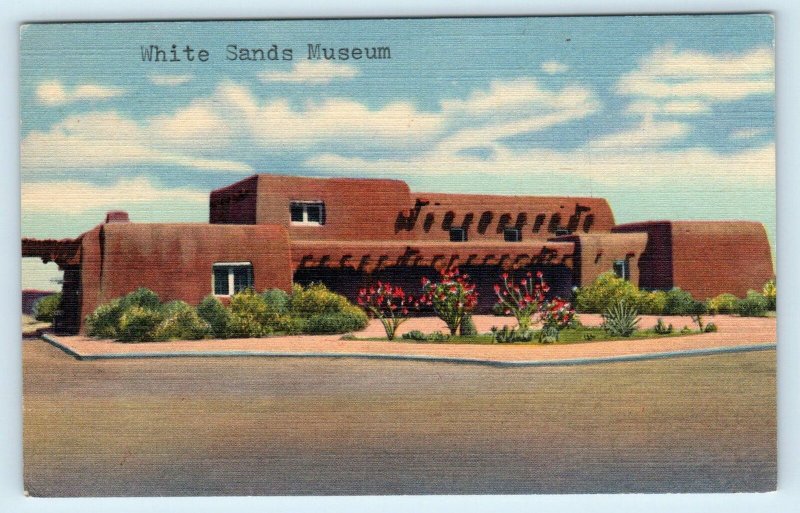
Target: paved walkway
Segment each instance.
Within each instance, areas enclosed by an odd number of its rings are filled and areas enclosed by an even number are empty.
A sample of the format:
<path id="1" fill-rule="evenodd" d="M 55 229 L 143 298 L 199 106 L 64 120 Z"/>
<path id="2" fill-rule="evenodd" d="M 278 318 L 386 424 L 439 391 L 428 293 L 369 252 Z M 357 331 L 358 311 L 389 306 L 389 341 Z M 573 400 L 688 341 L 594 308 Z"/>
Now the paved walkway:
<path id="1" fill-rule="evenodd" d="M 628 360 L 668 356 L 772 348 L 776 341 L 776 318 L 744 318 L 732 316 L 708 316 L 705 321 L 717 323 L 719 332 L 685 336 L 650 339 L 590 342 L 558 345 L 531 345 L 418 343 L 398 340 L 394 341 L 341 340 L 341 335 L 275 337 L 256 339 L 238 339 L 136 343 L 123 343 L 80 336 L 45 336 L 49 341 L 77 358 L 88 359 L 187 356 L 324 356 L 413 359 L 518 365 L 588 363 L 595 361 Z M 401 333 L 415 329 L 427 332 L 437 330 L 446 331 L 443 322 L 434 318 L 415 318 L 402 325 Z M 513 324 L 513 319 L 477 315 L 474 319 L 479 332 L 488 332 L 492 325 Z M 380 322 L 374 320 L 357 336 L 365 338 L 385 336 Z M 672 323 L 678 331 L 685 325 L 692 326 L 690 318 L 664 316 L 665 323 Z M 583 314 L 580 318 L 585 325 L 600 325 L 600 315 Z M 656 316 L 642 316 L 641 327 L 650 327 L 656 323 Z"/>

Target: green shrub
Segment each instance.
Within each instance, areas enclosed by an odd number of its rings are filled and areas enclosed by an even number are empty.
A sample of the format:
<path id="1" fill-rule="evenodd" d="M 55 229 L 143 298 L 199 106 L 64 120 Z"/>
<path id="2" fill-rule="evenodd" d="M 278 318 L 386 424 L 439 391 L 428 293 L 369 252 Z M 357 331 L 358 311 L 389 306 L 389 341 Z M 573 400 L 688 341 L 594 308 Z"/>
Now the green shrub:
<path id="1" fill-rule="evenodd" d="M 173 339 L 184 340 L 195 340 L 212 337 L 213 333 L 212 329 L 209 323 L 202 319 L 195 310 L 188 305 L 184 303 L 187 308 L 173 308 L 171 313 L 157 326 L 153 334 L 154 340 L 169 340 Z"/>
<path id="2" fill-rule="evenodd" d="M 160 310 L 165 319 L 176 315 L 182 312 L 190 311 L 194 311 L 195 309 L 187 303 L 183 301 L 179 300 L 175 300 L 163 304 L 160 306 Z"/>
<path id="3" fill-rule="evenodd" d="M 59 309 L 62 297 L 61 292 L 43 297 L 36 301 L 33 307 L 33 315 L 36 320 L 43 322 L 52 322 L 56 311 Z"/>
<path id="4" fill-rule="evenodd" d="M 663 314 L 670 315 L 682 315 L 701 314 L 706 313 L 707 308 L 705 303 L 694 299 L 690 293 L 679 288 L 674 288 L 666 293 L 666 302 Z"/>
<path id="5" fill-rule="evenodd" d="M 290 296 L 284 291 L 280 289 L 274 288 L 263 292 L 262 295 L 267 304 L 269 309 L 279 314 L 284 314 L 288 313 L 289 309 Z"/>
<path id="6" fill-rule="evenodd" d="M 767 281 L 763 288 L 762 293 L 768 302 L 768 310 L 772 311 L 776 311 L 776 300 L 777 292 L 776 283 L 774 279 Z"/>
<path id="7" fill-rule="evenodd" d="M 101 305 L 85 319 L 86 331 L 89 336 L 104 338 L 116 338 L 119 333 L 119 323 L 124 310 L 120 299 L 116 299 L 108 303 Z"/>
<path id="8" fill-rule="evenodd" d="M 446 341 L 450 339 L 450 335 L 437 330 L 433 332 L 426 336 L 426 341 L 437 342 L 441 342 Z"/>
<path id="9" fill-rule="evenodd" d="M 708 314 L 728 314 L 735 313 L 737 308 L 738 299 L 735 295 L 728 293 L 722 293 L 708 300 L 707 304 Z"/>
<path id="10" fill-rule="evenodd" d="M 711 332 L 717 332 L 718 328 L 716 324 L 714 323 L 709 323 L 704 327 L 704 332 L 708 333 Z"/>
<path id="11" fill-rule="evenodd" d="M 306 332 L 308 319 L 300 317 L 293 317 L 287 314 L 281 314 L 275 320 L 274 325 L 274 329 L 276 332 L 280 332 L 287 335 L 298 335 Z"/>
<path id="12" fill-rule="evenodd" d="M 121 306 L 125 309 L 135 306 L 152 310 L 158 310 L 161 306 L 161 301 L 156 293 L 149 289 L 141 287 L 121 298 Z"/>
<path id="13" fill-rule="evenodd" d="M 652 330 L 657 334 L 664 335 L 672 333 L 674 329 L 672 324 L 666 325 L 662 319 L 658 318 L 656 324 Z"/>
<path id="14" fill-rule="evenodd" d="M 401 337 L 402 339 L 419 341 L 423 341 L 427 340 L 427 335 L 419 330 L 412 330 L 403 334 Z"/>
<path id="15" fill-rule="evenodd" d="M 331 334 L 344 333 L 362 330 L 367 326 L 368 320 L 367 315 L 360 309 L 351 306 L 351 307 L 339 312 L 318 314 L 308 317 L 305 327 L 305 332 L 313 334 Z"/>
<path id="16" fill-rule="evenodd" d="M 640 314 L 647 315 L 659 315 L 664 313 L 667 300 L 667 293 L 663 291 L 648 291 L 640 290 L 635 305 Z"/>
<path id="17" fill-rule="evenodd" d="M 529 329 L 518 330 L 514 328 L 504 325 L 502 329 L 496 327 L 492 327 L 491 330 L 492 337 L 494 342 L 499 343 L 528 342 L 532 341 L 534 337 L 534 331 Z"/>
<path id="18" fill-rule="evenodd" d="M 747 317 L 762 317 L 767 314 L 769 306 L 769 301 L 764 295 L 754 290 L 750 290 L 745 298 L 738 301 L 737 306 L 737 313 L 742 316 Z"/>
<path id="19" fill-rule="evenodd" d="M 612 272 L 602 274 L 591 284 L 577 289 L 575 302 L 578 312 L 603 312 L 610 306 L 619 301 L 625 301 L 629 304 L 637 304 L 640 294 L 638 289 L 635 285 L 628 281 L 618 277 Z"/>
<path id="20" fill-rule="evenodd" d="M 126 342 L 138 342 L 151 341 L 155 339 L 155 331 L 157 327 L 163 320 L 162 314 L 156 310 L 134 305 L 126 308 L 119 320 L 119 325 L 117 339 Z"/>
<path id="21" fill-rule="evenodd" d="M 617 337 L 630 337 L 636 330 L 640 321 L 638 316 L 638 312 L 634 306 L 627 304 L 623 299 L 612 305 L 602 314 L 603 320 L 602 327 L 609 335 Z"/>
<path id="22" fill-rule="evenodd" d="M 269 310 L 266 300 L 261 295 L 257 294 L 250 288 L 231 296 L 229 309 L 230 315 L 227 328 L 227 337 L 242 338 L 261 337 L 270 334 L 273 330 L 277 314 Z"/>
<path id="23" fill-rule="evenodd" d="M 460 336 L 474 336 L 478 334 L 474 321 L 471 315 L 466 315 L 463 319 L 461 324 L 459 328 L 459 332 Z"/>
<path id="24" fill-rule="evenodd" d="M 289 302 L 289 309 L 292 314 L 307 317 L 314 315 L 342 312 L 353 306 L 344 296 L 330 291 L 326 286 L 320 283 L 315 283 L 305 287 L 298 285 L 294 285 Z"/>
<path id="25" fill-rule="evenodd" d="M 205 297 L 197 307 L 197 313 L 204 321 L 208 323 L 215 338 L 224 338 L 228 332 L 228 324 L 230 320 L 230 313 L 221 302 L 219 299 L 212 295 Z"/>
<path id="26" fill-rule="evenodd" d="M 557 326 L 549 325 L 544 325 L 539 332 L 538 339 L 540 343 L 553 343 L 558 341 L 560 331 Z"/>

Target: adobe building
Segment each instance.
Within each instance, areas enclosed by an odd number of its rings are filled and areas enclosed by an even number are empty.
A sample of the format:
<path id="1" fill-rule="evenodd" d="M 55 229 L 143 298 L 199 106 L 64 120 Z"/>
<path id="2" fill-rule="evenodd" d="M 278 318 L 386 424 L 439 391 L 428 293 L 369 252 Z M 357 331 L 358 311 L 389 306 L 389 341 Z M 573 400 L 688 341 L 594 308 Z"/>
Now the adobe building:
<path id="1" fill-rule="evenodd" d="M 611 271 L 645 289 L 683 288 L 698 298 L 707 298 L 726 291 L 743 297 L 749 289 L 760 289 L 773 275 L 771 251 L 764 227 L 757 222 L 655 221 L 617 225 L 608 202 L 600 198 L 413 193 L 404 181 L 383 179 L 313 178 L 259 174 L 214 191 L 210 194 L 210 223 L 130 223 L 125 212 L 110 212 L 103 223 L 74 239 L 56 240 L 23 239 L 22 255 L 56 262 L 64 272 L 62 309 L 56 320 L 56 329 L 70 333 L 79 331 L 86 316 L 98 306 L 143 286 L 153 290 L 164 300 L 181 299 L 195 305 L 211 293 L 224 298 L 247 287 L 290 289 L 292 283 L 321 282 L 353 299 L 359 288 L 380 279 L 398 284 L 414 294 L 423 276 L 433 277 L 439 269 L 456 266 L 470 275 L 479 288 L 479 311 L 487 311 L 494 303 L 493 287 L 501 272 L 542 271 L 554 294 L 569 297 L 572 288 L 591 283 L 602 273 Z"/>

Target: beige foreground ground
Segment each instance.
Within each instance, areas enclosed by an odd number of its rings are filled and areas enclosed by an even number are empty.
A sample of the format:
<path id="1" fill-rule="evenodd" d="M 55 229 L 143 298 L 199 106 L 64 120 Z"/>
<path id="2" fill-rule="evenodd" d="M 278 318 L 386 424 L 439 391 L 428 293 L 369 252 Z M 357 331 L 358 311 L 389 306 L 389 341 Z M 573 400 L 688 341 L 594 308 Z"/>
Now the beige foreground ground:
<path id="1" fill-rule="evenodd" d="M 180 358 L 79 361 L 39 339 L 24 340 L 24 473 L 26 490 L 33 496 L 171 495 L 424 494 L 772 491 L 776 482 L 775 350 L 589 365 L 542 367 L 497 367 L 413 361 L 301 358 Z M 739 338 L 728 332 L 727 344 Z"/>
<path id="2" fill-rule="evenodd" d="M 776 342 L 776 318 L 744 318 L 736 316 L 707 316 L 704 321 L 717 323 L 719 332 L 684 336 L 634 340 L 603 341 L 557 345 L 494 345 L 418 343 L 399 339 L 395 341 L 342 340 L 340 335 L 271 337 L 256 339 L 237 339 L 163 342 L 130 344 L 79 336 L 57 337 L 58 341 L 83 357 L 131 354 L 206 353 L 237 352 L 299 354 L 308 353 L 341 354 L 401 355 L 500 361 L 535 361 L 614 357 L 770 343 Z M 437 318 L 413 318 L 401 326 L 400 333 L 416 329 L 427 333 L 436 330 L 447 331 L 443 322 Z M 476 316 L 474 320 L 479 333 L 488 332 L 493 325 L 514 324 L 514 319 L 491 316 Z M 357 333 L 358 338 L 385 337 L 383 327 L 374 319 L 365 330 Z M 689 317 L 663 316 L 664 322 L 673 324 L 678 331 L 685 325 L 696 329 Z M 585 325 L 600 325 L 600 315 L 584 314 L 579 317 Z M 656 324 L 657 316 L 642 316 L 640 327 L 649 328 Z"/>

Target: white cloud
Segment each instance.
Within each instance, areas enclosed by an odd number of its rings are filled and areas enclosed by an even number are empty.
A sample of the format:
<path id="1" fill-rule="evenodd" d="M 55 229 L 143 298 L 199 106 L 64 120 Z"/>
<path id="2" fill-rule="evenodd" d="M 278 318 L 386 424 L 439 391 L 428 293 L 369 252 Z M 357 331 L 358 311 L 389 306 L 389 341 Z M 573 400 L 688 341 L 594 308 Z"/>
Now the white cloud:
<path id="1" fill-rule="evenodd" d="M 36 90 L 36 96 L 39 102 L 47 106 L 56 106 L 78 101 L 91 100 L 105 100 L 119 96 L 125 93 L 124 89 L 116 87 L 87 84 L 77 86 L 68 91 L 59 80 L 53 80 L 40 83 Z"/>
<path id="2" fill-rule="evenodd" d="M 165 211 L 165 219 L 169 219 L 168 212 L 171 208 L 181 208 L 181 205 L 200 208 L 208 202 L 208 193 L 180 188 L 167 189 L 154 186 L 147 178 L 122 179 L 112 186 L 105 186 L 76 181 L 23 183 L 21 187 L 21 204 L 24 215 L 47 213 L 51 214 L 72 215 L 98 210 L 122 209 L 132 211 L 151 210 L 155 208 Z M 102 222 L 98 218 L 96 223 Z"/>
<path id="3" fill-rule="evenodd" d="M 20 149 L 20 157 L 23 170 L 36 169 L 79 169 L 113 167 L 133 164 L 172 165 L 215 171 L 252 172 L 250 166 L 239 162 L 198 157 L 179 150 L 163 150 L 155 147 L 153 141 L 157 139 L 154 134 L 137 123 L 114 112 L 95 112 L 82 115 L 71 116 L 55 125 L 47 132 L 33 131 L 23 139 Z"/>
<path id="4" fill-rule="evenodd" d="M 748 139 L 760 137 L 769 133 L 769 129 L 765 128 L 750 128 L 748 129 L 741 129 L 733 131 L 730 135 L 731 138 L 738 139 Z"/>
<path id="5" fill-rule="evenodd" d="M 550 60 L 552 61 L 547 61 L 541 64 L 541 70 L 546 73 L 550 75 L 565 73 L 569 68 L 567 65 L 555 60 Z"/>
<path id="6" fill-rule="evenodd" d="M 622 149 L 640 149 L 658 147 L 682 138 L 689 132 L 690 127 L 687 123 L 671 122 L 655 122 L 648 114 L 634 130 L 616 132 L 596 139 L 589 143 L 589 148 L 596 150 L 616 151 Z"/>
<path id="7" fill-rule="evenodd" d="M 677 100 L 675 101 L 635 101 L 630 104 L 626 110 L 629 113 L 643 115 L 661 114 L 674 115 L 698 114 L 710 112 L 710 104 L 704 101 L 692 100 Z"/>
<path id="8" fill-rule="evenodd" d="M 495 116 L 500 112 L 520 113 L 520 111 L 531 111 L 544 112 L 570 108 L 577 104 L 583 104 L 590 100 L 592 96 L 591 92 L 585 88 L 574 86 L 567 87 L 559 91 L 543 90 L 535 80 L 525 78 L 507 81 L 494 80 L 490 83 L 488 91 L 482 90 L 475 90 L 465 99 L 444 100 L 440 102 L 443 112 L 454 113 L 461 112 L 472 115 L 490 115 Z"/>
<path id="9" fill-rule="evenodd" d="M 359 70 L 355 67 L 350 65 L 334 63 L 326 61 L 301 61 L 294 65 L 291 71 L 263 71 L 258 74 L 259 79 L 264 82 L 312 83 L 319 84 L 325 84 L 337 79 L 351 79 L 359 74 Z"/>
<path id="10" fill-rule="evenodd" d="M 616 90 L 620 94 L 643 98 L 670 100 L 688 99 L 721 102 L 739 100 L 752 95 L 769 94 L 774 92 L 774 60 L 773 51 L 768 48 L 760 48 L 741 54 L 716 55 L 692 50 L 677 51 L 674 46 L 664 46 L 641 60 L 637 69 L 621 77 L 616 86 Z"/>
<path id="11" fill-rule="evenodd" d="M 350 158 L 332 154 L 321 155 L 308 160 L 307 165 L 332 174 L 363 174 L 375 176 L 437 175 L 448 176 L 522 176 L 537 181 L 551 193 L 566 194 L 585 194 L 589 192 L 577 190 L 573 181 L 580 179 L 596 184 L 631 187 L 650 187 L 684 183 L 710 184 L 729 186 L 735 184 L 768 185 L 774 183 L 775 165 L 775 146 L 771 144 L 762 147 L 731 154 L 722 154 L 703 148 L 667 151 L 652 148 L 611 151 L 582 148 L 571 151 L 558 151 L 543 149 L 516 151 L 500 148 L 488 160 L 457 154 L 430 152 L 408 160 Z"/>
<path id="12" fill-rule="evenodd" d="M 152 74 L 148 76 L 148 80 L 155 85 L 162 86 L 178 86 L 187 83 L 193 79 L 193 75 L 189 74 L 177 75 L 172 75 Z"/>

